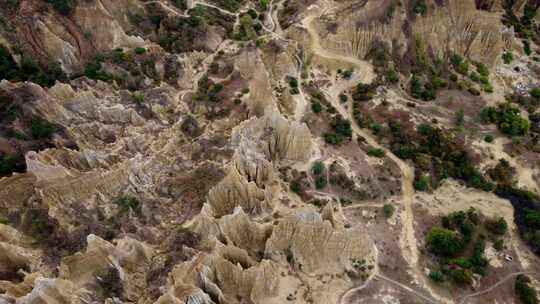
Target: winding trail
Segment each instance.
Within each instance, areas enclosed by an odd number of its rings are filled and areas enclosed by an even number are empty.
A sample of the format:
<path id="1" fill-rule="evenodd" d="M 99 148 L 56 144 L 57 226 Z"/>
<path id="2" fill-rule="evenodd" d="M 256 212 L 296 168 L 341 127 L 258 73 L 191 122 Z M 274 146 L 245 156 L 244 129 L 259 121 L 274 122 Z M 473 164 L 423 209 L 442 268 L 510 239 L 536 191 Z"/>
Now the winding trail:
<path id="1" fill-rule="evenodd" d="M 490 287 L 484 290 L 470 294 L 462 298 L 462 300 L 458 303 L 461 304 L 465 304 L 468 299 L 488 293 L 492 291 L 509 280 L 522 274 L 538 274 L 534 272 L 529 272 L 523 271 L 521 272 L 515 272 L 510 274 L 506 276 Z"/>
<path id="2" fill-rule="evenodd" d="M 337 54 L 323 48 L 320 42 L 320 38 L 312 24 L 314 20 L 322 15 L 313 13 L 305 17 L 301 23 L 302 27 L 306 29 L 311 38 L 310 48 L 315 55 L 325 58 L 341 61 L 354 65 L 357 69 L 355 72 L 358 78 L 353 81 L 348 81 L 341 84 L 329 94 L 326 90 L 324 93 L 341 116 L 350 121 L 354 136 L 364 138 L 369 145 L 376 148 L 383 149 L 388 157 L 397 164 L 400 169 L 402 177 L 402 196 L 400 201 L 404 208 L 403 217 L 403 235 L 400 239 L 400 247 L 407 252 L 403 255 L 413 272 L 413 276 L 416 281 L 422 282 L 423 274 L 417 267 L 419 255 L 418 250 L 414 227 L 414 218 L 412 207 L 414 192 L 413 184 L 414 180 L 414 169 L 383 146 L 378 143 L 369 133 L 361 129 L 354 121 L 352 113 L 352 104 L 350 100 L 348 110 L 343 107 L 338 101 L 338 96 L 342 91 L 354 86 L 357 80 L 367 83 L 371 82 L 376 76 L 373 69 L 372 65 L 365 61 L 353 56 L 348 56 Z M 344 294 L 341 298 L 340 303 L 344 304 L 349 296 L 367 286 L 372 279 L 377 276 L 399 286 L 432 303 L 438 303 L 438 301 L 433 300 L 405 285 L 383 276 L 376 270 L 371 277 L 362 285 L 351 289 Z M 423 284 L 426 289 L 432 294 L 427 285 Z M 329 7 L 325 7 L 322 11 L 329 9 Z"/>

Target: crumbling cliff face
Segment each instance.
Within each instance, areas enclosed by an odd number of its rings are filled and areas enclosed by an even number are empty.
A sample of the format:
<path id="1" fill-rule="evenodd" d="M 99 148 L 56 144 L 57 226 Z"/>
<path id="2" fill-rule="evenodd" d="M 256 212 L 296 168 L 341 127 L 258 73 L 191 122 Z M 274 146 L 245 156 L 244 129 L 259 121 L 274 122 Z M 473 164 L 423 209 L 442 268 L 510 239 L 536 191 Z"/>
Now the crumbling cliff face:
<path id="1" fill-rule="evenodd" d="M 407 49 L 420 41 L 436 56 L 447 56 L 449 51 L 457 52 L 461 55 L 492 66 L 498 59 L 512 38 L 512 32 L 504 28 L 500 21 L 500 13 L 504 10 L 500 4 L 488 5 L 489 9 L 478 9 L 479 5 L 473 0 L 460 0 L 446 2 L 440 5 L 432 1 L 426 1 L 429 8 L 426 13 L 420 14 L 411 13 L 413 2 L 398 6 L 394 1 L 384 1 L 380 2 L 370 1 L 357 2 L 351 1 L 337 2 L 333 5 L 329 5 L 320 19 L 313 22 L 314 26 L 320 34 L 322 43 L 325 48 L 347 56 L 352 55 L 361 59 L 369 57 L 374 48 L 380 47 L 380 42 L 385 42 L 394 53 L 402 57 Z M 517 3 L 514 7 L 518 7 L 525 5 Z"/>
<path id="2" fill-rule="evenodd" d="M 231 106 L 227 116 L 214 114 L 215 104 L 195 100 L 194 93 L 200 92 L 199 86 L 189 82 L 204 77 L 211 60 L 200 52 L 175 58 L 183 72 L 153 87 L 150 75 L 159 74 L 160 65 L 151 73 L 143 74 L 144 87 L 134 92 L 125 89 L 124 82 L 94 80 L 83 77 L 69 83 L 59 83 L 49 88 L 20 83 L 2 83 L 2 89 L 30 100 L 29 109 L 65 132 L 62 136 L 54 132 L 51 138 L 55 145 L 25 153 L 26 172 L 0 178 L 0 250 L 0 299 L 11 302 L 30 303 L 113 303 L 118 300 L 139 303 L 279 303 L 301 285 L 314 291 L 320 282 L 310 276 L 317 274 L 341 274 L 350 269 L 353 260 L 370 256 L 372 245 L 361 230 L 344 228 L 342 222 L 335 220 L 332 208 L 320 211 L 310 206 L 296 211 L 285 202 L 290 193 L 288 184 L 280 175 L 280 169 L 287 166 L 302 166 L 311 159 L 315 150 L 315 141 L 305 123 L 288 118 L 279 112 L 272 87 L 274 83 L 257 49 L 246 48 L 219 55 L 234 63 L 220 97 L 225 105 L 232 102 L 228 98 L 247 86 L 252 91 L 241 106 Z M 122 17 L 125 13 L 115 4 L 98 1 L 78 6 L 72 18 L 91 27 L 99 25 L 116 29 L 127 27 Z M 50 44 L 41 47 L 50 56 L 59 56 L 66 70 L 79 68 L 85 55 L 76 50 L 60 53 Z M 84 51 L 93 52 L 110 46 L 105 39 L 137 46 L 139 40 L 115 31 L 92 36 L 101 42 Z M 64 38 L 42 38 L 70 50 L 78 40 L 62 32 L 58 15 L 39 15 L 58 27 L 52 36 Z M 159 64 L 171 55 L 161 49 L 149 50 Z M 324 289 L 317 292 L 327 295 L 314 303 L 323 303 L 337 294 L 335 290 Z M 352 283 L 347 276 L 335 277 L 343 291 Z M 245 53 L 257 54 L 254 66 L 246 60 Z M 203 67 L 194 67 L 198 58 L 203 58 Z M 107 62 L 111 72 L 119 67 L 112 62 Z M 308 255 L 314 248 L 321 249 L 317 255 Z M 209 81 L 218 82 L 219 77 L 211 76 Z M 125 9 L 137 3 L 127 1 Z"/>

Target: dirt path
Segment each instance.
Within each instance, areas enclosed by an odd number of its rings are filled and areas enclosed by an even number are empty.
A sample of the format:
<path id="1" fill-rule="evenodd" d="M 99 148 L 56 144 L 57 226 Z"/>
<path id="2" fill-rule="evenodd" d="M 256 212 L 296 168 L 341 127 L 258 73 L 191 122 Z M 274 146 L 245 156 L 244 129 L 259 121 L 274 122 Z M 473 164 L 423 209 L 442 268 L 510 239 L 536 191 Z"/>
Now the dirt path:
<path id="1" fill-rule="evenodd" d="M 338 85 L 339 89 L 333 90 L 331 94 L 324 92 L 327 96 L 329 100 L 343 118 L 350 119 L 354 137 L 363 137 L 370 146 L 386 151 L 386 155 L 398 165 L 400 169 L 402 177 L 402 196 L 400 200 L 404 210 L 402 213 L 403 227 L 403 235 L 400 239 L 400 246 L 404 252 L 403 255 L 413 272 L 414 279 L 418 282 L 423 282 L 423 274 L 417 267 L 419 255 L 418 250 L 414 227 L 414 218 L 412 208 L 414 190 L 413 186 L 414 178 L 414 169 L 387 149 L 379 144 L 369 133 L 359 128 L 352 118 L 352 105 L 350 100 L 348 110 L 346 109 L 338 102 L 338 96 L 340 92 L 356 84 L 350 81 Z M 317 33 L 316 29 L 312 27 L 312 21 L 319 16 L 316 14 L 310 14 L 303 19 L 301 23 L 311 37 L 311 50 L 318 56 L 350 63 L 357 67 L 354 80 L 359 80 L 365 82 L 371 82 L 375 77 L 372 65 L 367 62 L 354 57 L 337 54 L 323 48 L 320 43 L 320 38 Z M 339 303 L 342 303 L 351 294 L 363 288 L 367 284 L 363 284 L 346 292 Z M 402 287 L 411 290 L 424 299 L 429 299 L 403 284 Z M 427 284 L 422 284 L 431 294 L 435 294 L 428 288 Z M 393 283 L 402 284 L 400 283 L 392 280 Z M 435 303 L 431 298 L 429 301 Z M 322 8 L 323 11 L 329 8 Z"/>
<path id="2" fill-rule="evenodd" d="M 321 16 L 313 14 L 309 15 L 302 20 L 301 25 L 309 34 L 311 38 L 311 43 L 310 48 L 317 56 L 325 58 L 330 59 L 336 60 L 348 63 L 354 65 L 358 70 L 358 71 L 366 80 L 375 78 L 374 71 L 372 65 L 365 61 L 352 56 L 345 56 L 340 54 L 334 53 L 323 48 L 320 42 L 320 38 L 316 30 L 312 24 L 313 20 Z"/>
<path id="3" fill-rule="evenodd" d="M 153 4 L 159 4 L 162 8 L 175 15 L 187 18 L 189 17 L 189 15 L 182 13 L 181 13 L 176 9 L 169 6 L 168 4 L 161 1 L 159 1 L 155 0 L 157 1 L 152 1 L 144 2 L 144 5 Z"/>
<path id="4" fill-rule="evenodd" d="M 232 16 L 237 17 L 238 14 L 229 11 L 214 5 L 206 3 L 207 2 L 197 1 L 193 1 L 193 6 L 190 8 L 192 8 L 198 5 L 204 6 L 215 9 L 219 11 L 224 14 Z"/>
<path id="5" fill-rule="evenodd" d="M 508 275 L 493 285 L 491 287 L 481 291 L 470 294 L 462 298 L 462 300 L 458 303 L 461 304 L 465 304 L 468 299 L 481 295 L 488 293 L 492 291 L 507 281 L 519 275 L 524 274 L 537 274 L 533 272 L 515 272 Z"/>

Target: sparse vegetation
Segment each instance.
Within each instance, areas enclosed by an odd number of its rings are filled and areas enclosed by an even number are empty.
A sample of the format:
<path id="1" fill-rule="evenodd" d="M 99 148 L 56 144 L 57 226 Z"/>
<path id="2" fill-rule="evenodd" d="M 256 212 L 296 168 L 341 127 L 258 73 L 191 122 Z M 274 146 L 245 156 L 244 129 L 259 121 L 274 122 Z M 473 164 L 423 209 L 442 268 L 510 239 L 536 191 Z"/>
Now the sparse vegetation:
<path id="1" fill-rule="evenodd" d="M 135 197 L 129 196 L 122 196 L 112 202 L 119 207 L 120 213 L 132 212 L 139 217 L 142 213 L 142 206 L 140 202 Z"/>

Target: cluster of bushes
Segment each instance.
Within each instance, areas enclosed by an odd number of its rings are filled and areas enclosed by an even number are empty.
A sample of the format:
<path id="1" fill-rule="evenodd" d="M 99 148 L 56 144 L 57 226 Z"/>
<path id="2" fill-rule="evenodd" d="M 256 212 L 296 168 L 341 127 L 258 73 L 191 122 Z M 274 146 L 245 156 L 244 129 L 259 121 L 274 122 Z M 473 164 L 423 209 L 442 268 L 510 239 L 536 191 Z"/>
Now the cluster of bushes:
<path id="1" fill-rule="evenodd" d="M 263 29 L 259 19 L 260 19 L 264 16 L 258 14 L 255 10 L 251 9 L 246 13 L 241 14 L 239 21 L 239 25 L 234 35 L 234 39 L 243 41 L 254 40 L 261 35 L 262 29 Z"/>
<path id="2" fill-rule="evenodd" d="M 518 298 L 522 304 L 538 304 L 539 301 L 536 290 L 531 284 L 531 279 L 523 274 L 519 274 L 516 278 L 514 286 L 515 293 Z"/>
<path id="3" fill-rule="evenodd" d="M 194 98 L 194 100 L 201 101 L 208 101 L 216 103 L 221 101 L 222 97 L 219 94 L 224 88 L 223 84 L 219 83 L 214 83 L 209 79 L 207 75 L 201 77 L 198 83 L 198 89 L 197 93 Z"/>
<path id="4" fill-rule="evenodd" d="M 529 91 L 529 96 L 518 94 L 517 93 L 506 96 L 509 102 L 518 104 L 525 108 L 529 113 L 533 113 L 540 108 L 540 88 L 534 88 Z"/>
<path id="5" fill-rule="evenodd" d="M 538 1 L 528 0 L 524 7 L 522 16 L 519 18 L 515 15 L 514 11 L 514 7 L 516 3 L 516 0 L 508 0 L 503 2 L 503 7 L 505 11 L 503 18 L 503 23 L 508 27 L 513 27 L 518 37 L 525 39 L 533 38 L 537 38 L 536 35 L 537 26 L 535 23 L 535 18 L 539 5 Z"/>
<path id="6" fill-rule="evenodd" d="M 375 95 L 378 84 L 374 83 L 370 84 L 359 83 L 355 88 L 352 94 L 352 97 L 355 102 L 362 102 L 371 100 Z"/>
<path id="7" fill-rule="evenodd" d="M 346 140 L 351 139 L 352 135 L 352 130 L 350 121 L 345 119 L 339 114 L 333 117 L 331 122 L 332 132 L 327 132 L 323 135 L 326 143 L 334 145 L 339 145 Z"/>
<path id="8" fill-rule="evenodd" d="M 376 90 L 379 84 L 376 82 L 370 83 L 372 84 L 367 84 L 359 83 L 356 87 L 352 93 L 353 105 L 353 118 L 357 125 L 361 127 L 368 127 L 371 122 L 369 118 L 365 115 L 363 111 L 362 112 L 363 103 L 370 100 L 375 96 Z"/>
<path id="9" fill-rule="evenodd" d="M 314 113 L 319 113 L 323 111 L 325 109 L 327 113 L 333 114 L 337 113 L 337 111 L 326 99 L 323 93 L 320 91 L 312 87 L 308 87 L 308 91 L 312 91 L 310 95 L 311 97 L 311 108 Z M 289 86 L 291 86 L 291 83 L 289 83 Z M 294 94 L 294 91 L 290 92 Z M 292 84 L 294 87 L 294 82 Z"/>
<path id="10" fill-rule="evenodd" d="M 103 70 L 102 64 L 105 60 L 105 56 L 101 56 L 97 55 L 94 59 L 90 61 L 86 64 L 84 72 L 85 76 L 91 79 L 104 81 L 107 82 L 112 81 L 114 77 L 110 74 Z"/>
<path id="11" fill-rule="evenodd" d="M 437 187 L 440 181 L 448 177 L 463 181 L 468 186 L 488 191 L 493 190 L 494 185 L 485 179 L 485 178 L 474 166 L 470 154 L 465 148 L 464 144 L 456 138 L 453 134 L 449 132 L 429 124 L 421 124 L 414 130 L 406 130 L 399 122 L 391 121 L 389 124 L 389 132 L 391 148 L 394 154 L 403 159 L 410 159 L 415 163 L 416 169 L 416 176 L 415 185 L 418 190 L 427 190 L 432 187 Z"/>
<path id="12" fill-rule="evenodd" d="M 55 10 L 66 16 L 70 16 L 77 4 L 77 0 L 45 0 L 53 6 Z"/>
<path id="13" fill-rule="evenodd" d="M 46 67 L 42 67 L 35 62 L 31 57 L 23 53 L 20 66 L 19 68 L 12 55 L 6 47 L 0 44 L 0 73 L 2 79 L 6 79 L 12 81 L 30 81 L 38 84 L 44 87 L 49 87 L 55 84 L 57 80 L 62 81 L 66 81 L 67 77 L 58 63 L 54 62 L 49 63 Z"/>
<path id="14" fill-rule="evenodd" d="M 299 88 L 299 83 L 297 78 L 288 76 L 287 79 L 287 81 L 289 85 L 290 89 L 290 93 L 293 95 L 299 94 L 300 93 Z"/>
<path id="15" fill-rule="evenodd" d="M 13 154 L 3 154 L 5 155 L 0 154 L 0 176 L 6 176 L 16 172 L 20 173 L 25 172 L 26 168 L 25 158 L 21 155 Z"/>
<path id="16" fill-rule="evenodd" d="M 425 0 L 413 0 L 411 5 L 412 9 L 412 12 L 415 14 L 424 15 L 426 14 L 428 9 L 427 4 Z"/>
<path id="17" fill-rule="evenodd" d="M 502 218 L 492 219 L 486 219 L 473 208 L 468 209 L 470 210 L 454 212 L 446 216 L 441 219 L 441 226 L 432 227 L 426 238 L 426 244 L 428 251 L 437 257 L 438 261 L 438 270 L 430 272 L 430 277 L 435 281 L 440 282 L 448 280 L 461 285 L 471 285 L 473 282 L 473 274 L 478 274 L 482 276 L 487 275 L 488 261 L 484 254 L 487 235 L 493 240 L 507 233 L 507 224 Z"/>
<path id="18" fill-rule="evenodd" d="M 56 126 L 52 124 L 47 121 L 40 118 L 34 118 L 31 123 L 30 130 L 33 138 L 36 139 L 50 139 L 51 137 L 56 131 L 57 130 Z"/>
<path id="19" fill-rule="evenodd" d="M 369 149 L 368 147 L 367 155 L 374 157 L 381 158 L 385 156 L 385 150 L 380 148 L 370 147 Z"/>
<path id="20" fill-rule="evenodd" d="M 514 220 L 518 228 L 521 237 L 528 243 L 534 253 L 540 256 L 540 197 L 533 193 L 528 191 L 519 189 L 510 185 L 499 184 L 495 192 L 499 196 L 510 201 L 514 207 L 515 213 Z"/>
<path id="21" fill-rule="evenodd" d="M 527 119 L 522 117 L 519 109 L 513 106 L 509 103 L 505 103 L 500 105 L 497 107 L 492 107 L 492 106 L 483 108 L 480 115 L 483 123 L 489 123 L 496 124 L 499 130 L 503 133 L 509 136 L 522 136 L 526 135 L 529 129 L 530 125 Z"/>
<path id="22" fill-rule="evenodd" d="M 413 75 L 411 79 L 410 84 L 411 95 L 415 98 L 420 99 L 426 101 L 434 100 L 436 97 L 437 90 L 446 86 L 447 84 L 445 81 L 438 77 L 432 77 L 427 81 L 422 80 L 419 76 Z"/>
<path id="23" fill-rule="evenodd" d="M 315 185 L 316 189 L 323 189 L 327 184 L 327 180 L 325 167 L 323 163 L 321 162 L 315 162 L 312 167 L 312 174 L 314 175 L 315 181 Z"/>
<path id="24" fill-rule="evenodd" d="M 484 64 L 477 62 L 473 63 L 477 71 L 471 71 L 471 65 L 469 61 L 458 54 L 454 53 L 449 57 L 449 61 L 447 62 L 440 58 L 436 58 L 430 63 L 427 53 L 421 42 L 417 41 L 415 60 L 416 64 L 413 70 L 413 74 L 410 83 L 410 92 L 413 97 L 421 100 L 428 101 L 435 99 L 438 91 L 444 88 L 453 88 L 461 90 L 466 90 L 476 96 L 480 95 L 480 91 L 475 84 L 476 82 L 484 92 L 493 93 L 493 88 L 489 80 L 489 70 Z M 387 78 L 397 82 L 395 73 L 391 73 Z M 463 79 L 466 77 L 471 80 Z"/>

